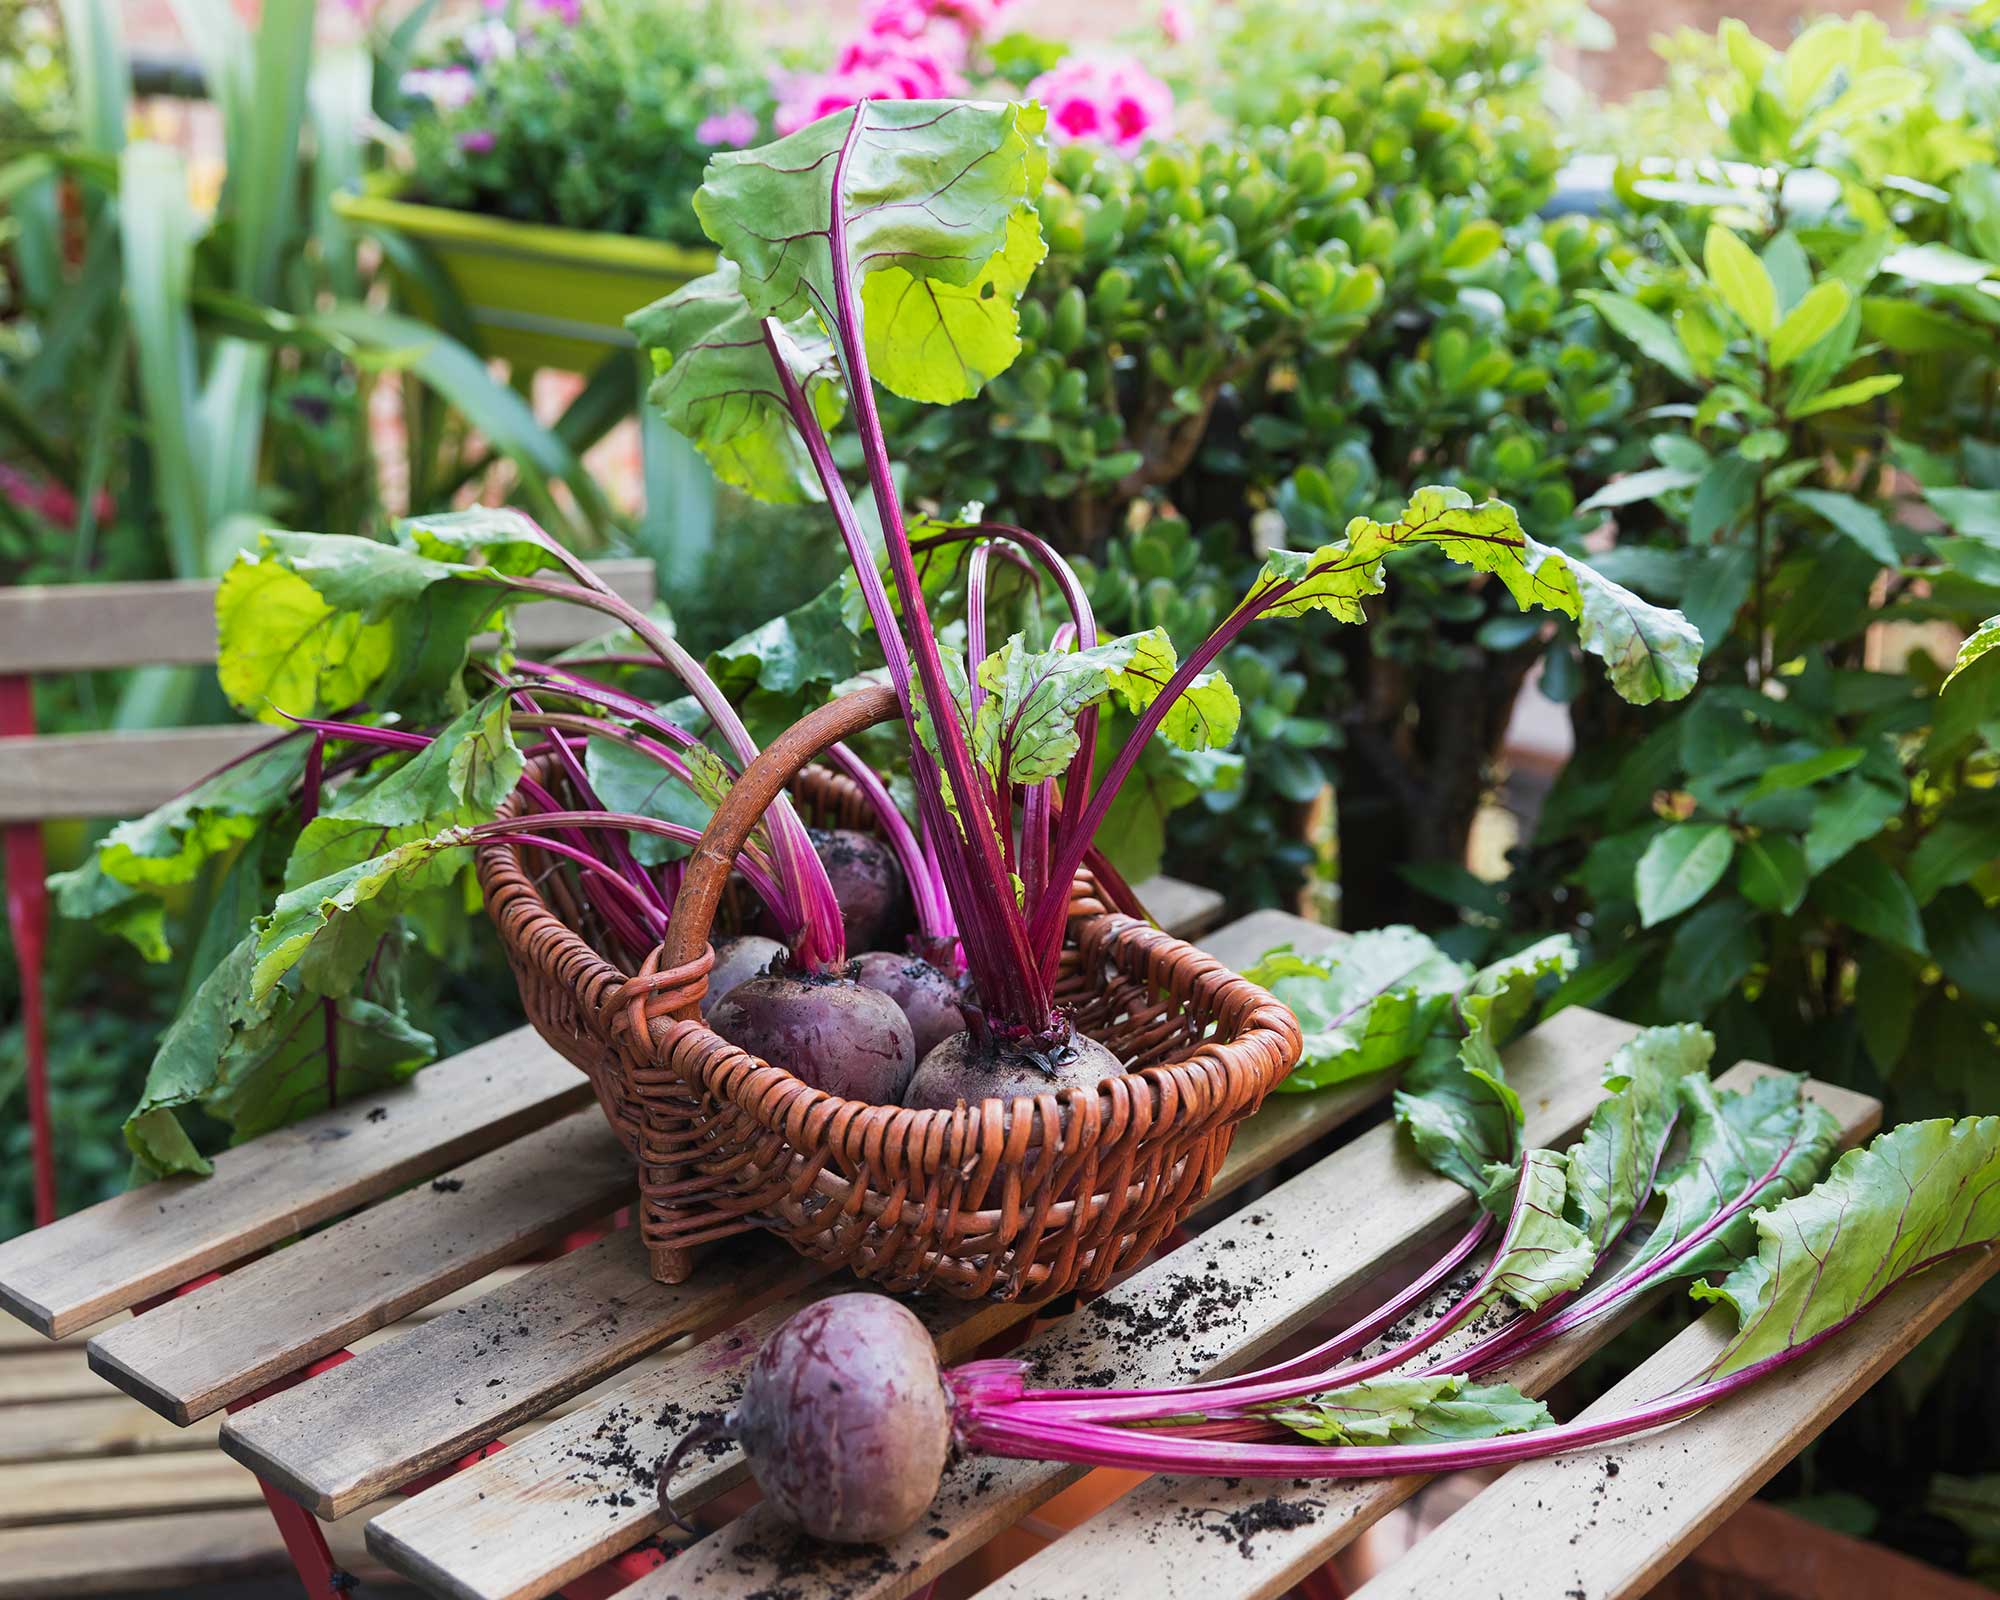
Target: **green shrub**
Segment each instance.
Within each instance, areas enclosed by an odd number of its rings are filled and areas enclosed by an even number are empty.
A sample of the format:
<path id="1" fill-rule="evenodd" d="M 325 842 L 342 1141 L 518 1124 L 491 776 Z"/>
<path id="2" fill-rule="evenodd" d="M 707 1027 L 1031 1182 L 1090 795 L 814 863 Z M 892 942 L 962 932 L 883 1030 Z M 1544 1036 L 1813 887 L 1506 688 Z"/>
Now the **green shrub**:
<path id="1" fill-rule="evenodd" d="M 1780 55 L 1726 25 L 1698 84 L 1717 121 L 1717 156 L 1765 168 L 1761 189 L 1731 192 L 1728 169 L 1621 177 L 1648 249 L 1586 295 L 1640 357 L 1646 463 L 1585 504 L 1616 519 L 1612 571 L 1645 594 L 1682 605 L 1710 643 L 1700 690 L 1666 718 L 1635 725 L 1586 687 L 1577 700 L 1578 753 L 1550 798 L 1520 890 L 1532 906 L 1587 918 L 1597 962 L 1577 982 L 1630 1015 L 1706 1019 L 1730 1053 L 1894 1090 L 1899 1117 L 1933 1114 L 1988 1100 L 2000 1033 L 2000 678 L 1986 660 L 1938 694 L 1957 642 L 2000 609 L 2000 450 L 1992 418 L 2000 335 L 2000 177 L 1990 136 L 1969 114 L 1941 115 L 1950 56 L 1888 38 L 1873 18 L 1818 24 Z"/>
<path id="2" fill-rule="evenodd" d="M 1573 547 L 1590 525 L 1573 507 L 1627 460 L 1627 354 L 1574 296 L 1621 247 L 1613 230 L 1584 220 L 1538 221 L 1558 165 L 1554 121 L 1541 103 L 1541 33 L 1517 12 L 1358 11 L 1332 31 L 1312 8 L 1266 1 L 1217 15 L 1216 75 L 1185 86 L 1237 120 L 1199 143 L 1159 147 L 1132 159 L 1061 152 L 1041 208 L 1050 250 L 1023 303 L 1024 356 L 977 400 L 919 420 L 915 488 L 936 498 L 971 494 L 1097 566 L 1098 603 L 1115 627 L 1164 625 L 1183 642 L 1200 637 L 1270 544 L 1324 541 L 1353 514 L 1389 512 L 1412 487 L 1440 476 L 1519 505 L 1538 539 Z M 1177 819 L 1169 864 L 1232 889 L 1239 905 L 1290 899 L 1314 860 L 1299 831 L 1305 807 L 1337 773 L 1344 919 L 1358 926 L 1410 916 L 1417 903 L 1398 866 L 1459 861 L 1516 690 L 1547 647 L 1543 630 L 1501 610 L 1479 582 L 1417 555 L 1365 635 L 1305 630 L 1231 660 L 1229 670 L 1272 694 L 1245 717 L 1245 783 Z"/>

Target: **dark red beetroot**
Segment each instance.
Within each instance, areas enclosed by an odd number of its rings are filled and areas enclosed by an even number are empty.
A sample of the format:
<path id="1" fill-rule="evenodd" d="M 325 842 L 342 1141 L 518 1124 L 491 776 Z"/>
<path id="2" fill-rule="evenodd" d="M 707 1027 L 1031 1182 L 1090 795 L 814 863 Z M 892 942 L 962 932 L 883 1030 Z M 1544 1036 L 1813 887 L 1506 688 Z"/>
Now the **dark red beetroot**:
<path id="1" fill-rule="evenodd" d="M 886 1541 L 912 1527 L 935 1498 L 951 1446 L 950 1414 L 933 1343 L 918 1319 L 902 1305 L 879 1294 L 849 1293 L 819 1301 L 792 1316 L 764 1345 L 750 1369 L 743 1393 L 721 1430 L 741 1443 L 766 1499 L 810 1535 L 844 1544 Z M 671 1508 L 669 1480 L 679 1449 L 661 1472 L 661 1500 Z"/>
<path id="2" fill-rule="evenodd" d="M 851 966 L 855 982 L 885 994 L 897 1003 L 911 1023 L 916 1057 L 920 1061 L 945 1039 L 965 1029 L 966 1021 L 960 1006 L 961 990 L 934 965 L 914 955 L 899 955 L 884 950 L 862 953 Z"/>
<path id="3" fill-rule="evenodd" d="M 905 876 L 888 845 L 870 835 L 849 829 L 812 830 L 809 835 L 824 867 L 842 913 L 849 955 L 880 948 L 904 930 L 910 908 Z"/>
<path id="4" fill-rule="evenodd" d="M 961 1032 L 947 1038 L 924 1056 L 905 1091 L 903 1105 L 917 1109 L 951 1109 L 962 1101 L 970 1105 L 987 1098 L 1006 1098 L 1055 1092 L 1068 1088 L 1093 1088 L 1100 1080 L 1124 1071 L 1122 1063 L 1107 1047 L 1077 1032 L 1065 1046 L 1046 1051 L 1024 1050 L 992 1039 L 977 1042 L 971 1032 Z"/>
<path id="5" fill-rule="evenodd" d="M 708 1017 L 718 1003 L 743 982 L 760 975 L 789 953 L 780 941 L 756 935 L 744 935 L 724 940 L 714 946 L 715 960 L 709 975 L 707 990 L 701 1003 L 701 1014 Z"/>
<path id="6" fill-rule="evenodd" d="M 829 1093 L 879 1104 L 898 1104 L 910 1078 L 916 1061 L 912 1027 L 899 1006 L 886 995 L 848 980 L 815 975 L 765 974 L 738 985 L 708 1013 L 708 1025 L 725 1040 Z"/>

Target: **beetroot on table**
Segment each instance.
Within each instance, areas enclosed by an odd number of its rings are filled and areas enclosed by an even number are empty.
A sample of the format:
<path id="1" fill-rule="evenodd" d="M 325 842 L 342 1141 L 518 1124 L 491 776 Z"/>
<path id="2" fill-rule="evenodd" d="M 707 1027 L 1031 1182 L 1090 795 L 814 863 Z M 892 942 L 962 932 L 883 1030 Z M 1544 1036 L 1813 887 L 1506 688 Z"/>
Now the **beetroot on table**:
<path id="1" fill-rule="evenodd" d="M 896 1003 L 883 993 L 842 978 L 788 972 L 765 974 L 738 985 L 710 1011 L 707 1020 L 714 1032 L 742 1049 L 831 1094 L 881 1104 L 898 1104 L 915 1066 L 915 1048 L 910 1023 Z"/>
<path id="2" fill-rule="evenodd" d="M 892 1538 L 914 1524 L 937 1492 L 951 1446 L 950 1411 L 931 1337 L 910 1310 L 881 1294 L 849 1293 L 818 1301 L 790 1318 L 759 1351 L 740 1398 L 720 1430 L 741 1443 L 764 1495 L 779 1512 L 818 1538 L 843 1543 L 872 1543 Z M 661 1471 L 660 1494 L 670 1507 L 670 1478 L 679 1450 Z"/>
<path id="3" fill-rule="evenodd" d="M 1046 1048 L 1013 1046 L 992 1038 L 981 1040 L 969 1031 L 949 1036 L 925 1055 L 904 1091 L 903 1104 L 912 1109 L 951 1109 L 959 1103 L 975 1104 L 984 1099 L 1051 1093 L 1070 1088 L 1087 1089 L 1125 1069 L 1117 1056 L 1103 1044 L 1073 1032 L 1066 1044 Z"/>
<path id="4" fill-rule="evenodd" d="M 960 986 L 929 962 L 915 955 L 876 951 L 861 954 L 852 965 L 853 978 L 863 986 L 884 993 L 902 1008 L 912 1027 L 916 1057 L 920 1062 L 938 1043 L 965 1028 Z"/>

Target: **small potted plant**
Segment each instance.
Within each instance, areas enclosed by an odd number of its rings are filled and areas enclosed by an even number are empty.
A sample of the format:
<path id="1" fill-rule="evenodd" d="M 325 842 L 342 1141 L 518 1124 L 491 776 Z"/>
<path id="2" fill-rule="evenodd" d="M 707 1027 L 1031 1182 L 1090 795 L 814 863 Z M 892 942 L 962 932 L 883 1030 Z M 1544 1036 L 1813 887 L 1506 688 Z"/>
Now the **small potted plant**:
<path id="1" fill-rule="evenodd" d="M 631 311 L 712 267 L 713 257 L 687 204 L 707 158 L 717 148 L 754 142 L 770 128 L 773 94 L 730 9 L 716 0 L 491 0 L 475 20 L 429 42 L 399 79 L 397 157 L 364 192 L 336 197 L 339 214 L 392 240 L 389 260 L 412 307 L 434 320 L 457 312 L 441 303 L 448 283 L 485 352 L 520 367 L 588 371 L 631 342 L 622 321 Z"/>

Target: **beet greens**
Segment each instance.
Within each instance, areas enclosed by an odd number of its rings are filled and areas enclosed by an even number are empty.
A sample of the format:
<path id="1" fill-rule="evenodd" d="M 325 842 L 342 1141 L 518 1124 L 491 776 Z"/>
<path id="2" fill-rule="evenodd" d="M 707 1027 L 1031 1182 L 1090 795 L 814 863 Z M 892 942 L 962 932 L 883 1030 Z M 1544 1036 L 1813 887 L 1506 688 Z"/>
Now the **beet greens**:
<path id="1" fill-rule="evenodd" d="M 1635 702 L 1678 698 L 1692 688 L 1701 640 L 1678 613 L 1653 607 L 1524 532 L 1511 508 L 1443 488 L 1420 489 L 1394 523 L 1355 518 L 1341 539 L 1310 552 L 1273 551 L 1244 599 L 1185 661 L 1161 630 L 1100 639 L 1081 588 L 1061 557 L 1032 532 L 972 516 L 952 521 L 912 515 L 900 501 L 873 390 L 944 405 L 972 396 L 1019 353 L 1016 302 L 1044 251 L 1035 201 L 1046 177 L 1039 106 L 964 102 L 862 102 L 760 149 L 718 153 L 694 204 L 723 258 L 718 270 L 635 315 L 631 324 L 656 365 L 651 399 L 728 481 L 771 500 L 823 499 L 842 538 L 907 724 L 922 838 L 940 898 L 949 903 L 991 1035 L 1031 1052 L 1065 1049 L 1071 1030 L 1052 1002 L 1071 882 L 1125 780 L 1156 733 L 1183 750 L 1210 750 L 1234 736 L 1240 706 L 1215 662 L 1253 621 L 1319 612 L 1360 623 L 1364 598 L 1383 592 L 1385 560 L 1419 544 L 1493 576 L 1522 605 L 1575 618 L 1583 647 L 1604 659 L 1616 690 Z M 1045 646 L 1016 633 L 990 648 L 985 588 L 996 556 L 1044 575 L 1069 614 Z M 969 547 L 965 650 L 943 641 L 918 557 L 948 544 Z M 882 546 L 879 558 L 837 463 L 829 432 L 850 413 Z M 1100 779 L 1093 771 L 1098 716 L 1117 705 L 1137 720 Z"/>

